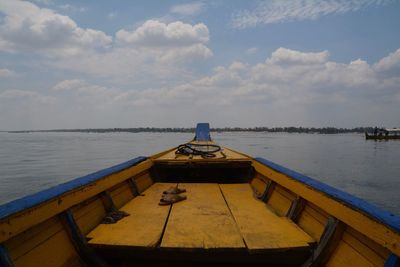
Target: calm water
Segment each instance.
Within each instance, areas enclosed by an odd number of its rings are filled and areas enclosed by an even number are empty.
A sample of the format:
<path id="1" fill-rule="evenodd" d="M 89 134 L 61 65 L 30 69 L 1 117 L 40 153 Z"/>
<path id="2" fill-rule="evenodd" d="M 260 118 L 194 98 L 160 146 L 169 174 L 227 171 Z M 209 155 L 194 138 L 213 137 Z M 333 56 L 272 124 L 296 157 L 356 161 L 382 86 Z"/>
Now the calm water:
<path id="1" fill-rule="evenodd" d="M 400 163 L 400 141 L 367 141 L 359 134 L 324 135 L 312 134 L 262 133 L 243 133 L 212 133 L 214 139 L 221 144 L 249 154 L 253 156 L 261 156 L 289 168 L 293 169 L 348 192 L 354 194 L 400 216 Z M 0 133 L 0 203 L 4 203 L 75 178 L 122 162 L 141 155 L 150 155 L 192 139 L 193 134 L 177 133 L 108 133 L 104 134 L 92 133 L 24 133 L 18 134 Z"/>

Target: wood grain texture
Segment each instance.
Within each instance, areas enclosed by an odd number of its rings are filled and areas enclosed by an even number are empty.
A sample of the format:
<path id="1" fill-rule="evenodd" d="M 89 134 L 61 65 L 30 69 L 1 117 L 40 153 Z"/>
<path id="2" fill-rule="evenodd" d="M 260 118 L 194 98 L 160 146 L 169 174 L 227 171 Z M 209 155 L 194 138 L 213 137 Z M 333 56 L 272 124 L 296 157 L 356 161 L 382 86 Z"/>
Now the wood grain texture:
<path id="1" fill-rule="evenodd" d="M 0 243 L 36 225 L 62 212 L 67 209 L 100 193 L 119 183 L 147 170 L 152 166 L 152 161 L 146 160 L 135 166 L 107 176 L 81 188 L 75 189 L 36 206 L 22 211 L 19 213 L 12 215 L 6 219 L 0 221 Z"/>
<path id="2" fill-rule="evenodd" d="M 241 235 L 220 191 L 218 184 L 180 184 L 179 187 L 187 189 L 187 200 L 173 204 L 171 212 L 161 245 L 164 248 L 187 248 L 208 249 L 245 248 Z"/>
<path id="3" fill-rule="evenodd" d="M 239 227 L 241 233 L 249 250 L 255 250 L 281 249 L 296 248 L 302 248 L 307 247 L 315 241 L 295 224 L 285 217 L 279 217 L 266 207 L 265 203 L 259 201 L 254 198 L 250 184 L 221 184 L 220 187 L 232 213 Z"/>
<path id="4" fill-rule="evenodd" d="M 329 260 L 326 264 L 325 266 L 328 267 L 341 267 L 345 266 L 352 267 L 352 266 L 357 267 L 361 266 L 366 267 L 374 267 L 375 265 L 369 261 L 350 246 L 346 242 L 342 241 L 343 242 L 340 242 L 337 248 L 333 253 Z"/>
<path id="5" fill-rule="evenodd" d="M 320 208 L 329 214 L 364 234 L 379 244 L 387 248 L 395 254 L 400 256 L 400 233 L 399 233 L 360 211 L 351 207 L 340 201 L 338 201 L 328 195 L 301 182 L 291 178 L 286 175 L 275 170 L 257 161 L 253 161 L 253 166 L 256 171 L 272 180 L 291 191 L 297 195 L 302 197 Z"/>
<path id="6" fill-rule="evenodd" d="M 124 218 L 114 224 L 101 224 L 88 234 L 87 237 L 92 238 L 89 242 L 90 245 L 97 246 L 116 246 L 139 247 L 154 247 L 159 243 L 165 223 L 166 222 L 170 207 L 168 206 L 159 206 L 158 204 L 162 194 L 162 192 L 175 184 L 165 183 L 155 183 L 140 195 L 133 199 L 120 209 L 130 214 L 130 216 Z"/>

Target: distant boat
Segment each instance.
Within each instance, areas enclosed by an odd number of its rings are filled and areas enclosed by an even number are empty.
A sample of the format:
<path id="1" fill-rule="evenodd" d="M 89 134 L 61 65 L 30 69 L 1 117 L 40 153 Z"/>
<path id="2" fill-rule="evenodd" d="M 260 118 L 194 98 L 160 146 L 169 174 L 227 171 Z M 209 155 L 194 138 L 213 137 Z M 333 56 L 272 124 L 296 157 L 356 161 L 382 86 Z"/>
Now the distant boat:
<path id="1" fill-rule="evenodd" d="M 0 266 L 102 266 L 230 266 L 327 266 L 364 267 L 375 266 L 398 267 L 400 251 L 400 217 L 394 215 L 349 194 L 262 158 L 254 158 L 228 148 L 222 148 L 211 139 L 208 123 L 202 123 L 197 126 L 195 138 L 190 142 L 149 157 L 140 157 L 0 206 Z"/>
<path id="2" fill-rule="evenodd" d="M 371 133 L 365 132 L 365 138 L 368 140 L 385 140 L 396 139 L 400 139 L 400 128 L 383 128 L 377 129 L 376 127 L 373 133 Z"/>

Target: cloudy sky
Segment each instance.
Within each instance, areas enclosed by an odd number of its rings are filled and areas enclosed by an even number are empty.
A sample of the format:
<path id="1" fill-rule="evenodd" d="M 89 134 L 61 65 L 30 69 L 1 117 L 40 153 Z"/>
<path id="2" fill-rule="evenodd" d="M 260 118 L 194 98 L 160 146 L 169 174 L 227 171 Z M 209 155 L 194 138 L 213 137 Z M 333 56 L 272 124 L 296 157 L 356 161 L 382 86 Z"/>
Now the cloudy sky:
<path id="1" fill-rule="evenodd" d="M 400 127 L 400 1 L 392 0 L 264 1 L 117 1 L 0 0 L 0 130 L 154 126 L 159 127 L 191 127 L 198 121 L 208 121 L 214 127 L 235 126 L 247 127 L 254 126 L 332 126 L 341 127 L 376 126 Z"/>

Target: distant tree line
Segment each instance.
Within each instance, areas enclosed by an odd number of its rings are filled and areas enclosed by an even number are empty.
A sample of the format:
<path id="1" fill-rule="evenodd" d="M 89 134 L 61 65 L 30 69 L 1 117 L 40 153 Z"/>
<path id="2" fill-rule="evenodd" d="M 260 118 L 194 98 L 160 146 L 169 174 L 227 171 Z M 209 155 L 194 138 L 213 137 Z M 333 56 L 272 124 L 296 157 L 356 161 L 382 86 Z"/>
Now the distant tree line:
<path id="1" fill-rule="evenodd" d="M 251 127 L 247 128 L 237 127 L 226 127 L 222 128 L 211 128 L 211 131 L 216 132 L 276 132 L 299 133 L 310 133 L 327 134 L 350 133 L 356 133 L 373 132 L 373 127 L 340 128 L 330 127 L 317 128 L 315 127 L 271 127 L 273 128 L 265 127 Z M 10 133 L 18 133 L 41 132 L 72 132 L 95 133 L 125 132 L 135 133 L 146 132 L 171 133 L 191 133 L 195 132 L 195 128 L 167 128 L 145 127 L 141 127 L 137 128 L 101 128 L 79 129 L 66 129 L 44 130 L 36 130 L 14 131 L 7 131 Z"/>

